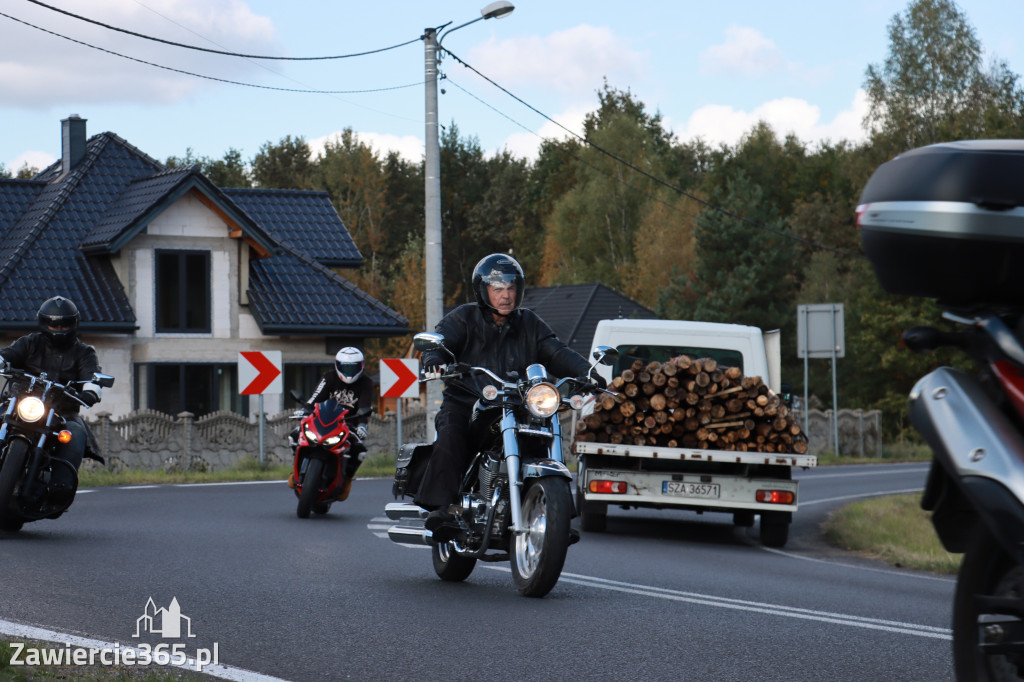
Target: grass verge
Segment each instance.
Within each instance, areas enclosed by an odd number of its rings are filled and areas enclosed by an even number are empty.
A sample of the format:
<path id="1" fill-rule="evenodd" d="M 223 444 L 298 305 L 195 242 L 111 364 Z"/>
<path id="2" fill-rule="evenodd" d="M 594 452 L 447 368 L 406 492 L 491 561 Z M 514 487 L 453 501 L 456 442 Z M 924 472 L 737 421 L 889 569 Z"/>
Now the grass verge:
<path id="1" fill-rule="evenodd" d="M 920 508 L 920 494 L 903 494 L 860 501 L 839 509 L 829 517 L 823 528 L 826 539 L 834 545 L 869 557 L 883 560 L 895 566 L 931 571 L 946 574 L 955 574 L 959 567 L 962 555 L 946 552 L 938 539 L 930 521 L 929 513 Z"/>

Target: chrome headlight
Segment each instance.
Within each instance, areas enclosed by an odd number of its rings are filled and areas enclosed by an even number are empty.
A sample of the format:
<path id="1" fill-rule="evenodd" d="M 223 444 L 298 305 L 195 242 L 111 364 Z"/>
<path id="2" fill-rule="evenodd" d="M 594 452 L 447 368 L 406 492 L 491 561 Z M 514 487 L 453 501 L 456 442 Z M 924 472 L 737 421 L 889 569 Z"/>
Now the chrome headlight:
<path id="1" fill-rule="evenodd" d="M 47 411 L 43 401 L 36 397 L 29 396 L 22 399 L 18 402 L 17 411 L 19 418 L 26 422 L 32 423 L 41 419 Z"/>
<path id="2" fill-rule="evenodd" d="M 308 428 L 304 428 L 304 434 L 307 440 L 312 443 L 318 443 L 318 436 L 315 432 Z"/>
<path id="3" fill-rule="evenodd" d="M 557 410 L 561 402 L 561 397 L 556 388 L 551 384 L 542 382 L 534 385 L 527 391 L 525 403 L 530 412 L 534 415 L 541 418 L 546 418 L 552 416 Z"/>

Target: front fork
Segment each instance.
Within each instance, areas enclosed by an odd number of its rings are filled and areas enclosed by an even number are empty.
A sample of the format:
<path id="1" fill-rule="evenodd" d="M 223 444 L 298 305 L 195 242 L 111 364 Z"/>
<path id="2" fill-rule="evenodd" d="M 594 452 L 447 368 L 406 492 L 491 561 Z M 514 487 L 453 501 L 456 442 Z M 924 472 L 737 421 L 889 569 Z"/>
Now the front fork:
<path id="1" fill-rule="evenodd" d="M 520 468 L 521 460 L 517 432 L 517 422 L 512 409 L 504 407 L 501 427 L 504 453 L 509 481 L 509 499 L 513 534 L 523 534 L 529 530 L 523 526 L 522 519 L 521 494 L 524 482 L 520 477 Z M 560 421 L 556 413 L 551 419 L 552 442 L 550 446 L 550 458 L 562 462 L 562 453 Z"/>

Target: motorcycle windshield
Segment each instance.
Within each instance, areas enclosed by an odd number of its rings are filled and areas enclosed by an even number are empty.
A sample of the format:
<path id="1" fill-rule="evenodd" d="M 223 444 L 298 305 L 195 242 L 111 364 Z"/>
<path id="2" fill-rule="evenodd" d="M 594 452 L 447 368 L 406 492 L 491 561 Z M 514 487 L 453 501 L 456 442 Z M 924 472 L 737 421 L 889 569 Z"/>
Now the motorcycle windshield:
<path id="1" fill-rule="evenodd" d="M 322 402 L 317 405 L 316 414 L 316 421 L 318 429 L 323 433 L 327 433 L 336 429 L 344 420 L 344 416 L 348 410 L 332 398 Z"/>

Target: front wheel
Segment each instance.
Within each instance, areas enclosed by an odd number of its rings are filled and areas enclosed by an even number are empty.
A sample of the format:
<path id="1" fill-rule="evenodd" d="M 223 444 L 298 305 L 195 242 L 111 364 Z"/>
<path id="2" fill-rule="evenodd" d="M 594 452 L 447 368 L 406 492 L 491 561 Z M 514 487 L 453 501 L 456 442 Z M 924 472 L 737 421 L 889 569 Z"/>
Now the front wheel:
<path id="1" fill-rule="evenodd" d="M 15 489 L 24 469 L 28 454 L 29 445 L 23 440 L 16 438 L 9 443 L 0 468 L 0 522 L 5 530 L 20 530 L 20 519 L 12 508 Z"/>
<path id="2" fill-rule="evenodd" d="M 982 531 L 975 539 L 965 553 L 956 584 L 953 609 L 953 650 L 954 666 L 958 680 L 1007 681 L 1024 679 L 1024 574 L 1024 569 L 1009 556 L 990 533 Z"/>
<path id="3" fill-rule="evenodd" d="M 323 461 L 318 459 L 310 459 L 307 465 L 306 471 L 302 478 L 301 487 L 297 509 L 297 514 L 299 518 L 308 518 L 313 507 L 315 501 L 319 495 L 319 487 L 322 475 L 323 465 Z"/>
<path id="4" fill-rule="evenodd" d="M 437 544 L 432 547 L 432 559 L 435 572 L 441 580 L 452 582 L 460 582 L 466 579 L 472 572 L 477 562 L 476 558 L 462 556 L 456 553 L 454 543 L 450 541 Z"/>
<path id="5" fill-rule="evenodd" d="M 561 573 L 569 544 L 570 520 L 572 505 L 570 487 L 564 479 L 548 477 L 533 480 L 525 489 L 522 505 L 522 521 L 526 529 L 524 533 L 514 535 L 510 542 L 511 565 L 514 582 L 522 595 L 533 597 L 543 597 L 553 588 Z"/>

